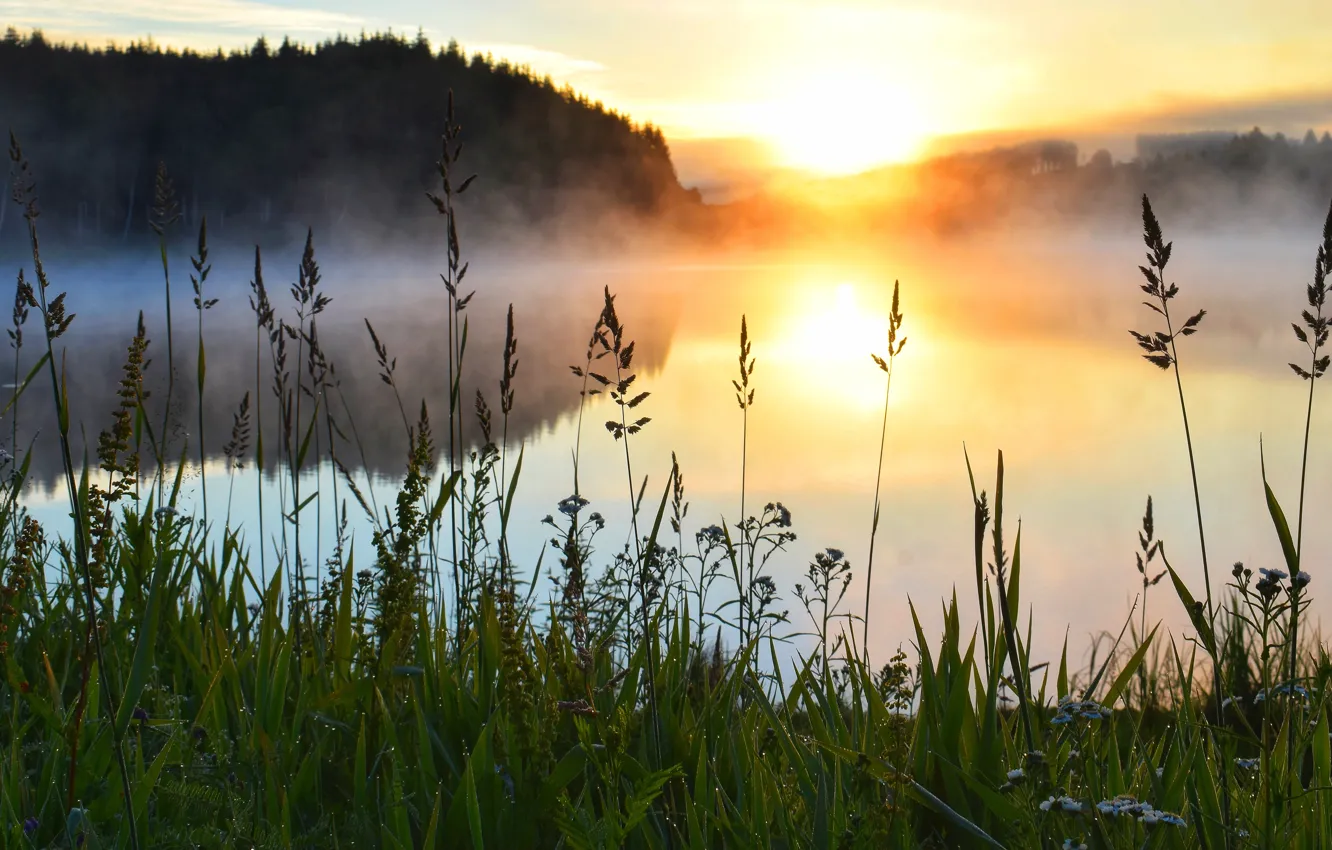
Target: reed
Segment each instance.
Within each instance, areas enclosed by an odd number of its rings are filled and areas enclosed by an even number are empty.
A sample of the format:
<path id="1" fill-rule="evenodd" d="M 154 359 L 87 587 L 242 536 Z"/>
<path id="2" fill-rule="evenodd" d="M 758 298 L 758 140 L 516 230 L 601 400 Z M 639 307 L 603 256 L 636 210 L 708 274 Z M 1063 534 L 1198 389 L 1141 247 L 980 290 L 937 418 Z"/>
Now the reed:
<path id="1" fill-rule="evenodd" d="M 866 570 L 866 593 L 863 620 L 862 646 L 868 651 L 869 641 L 869 620 L 875 543 L 881 515 L 881 503 L 880 499 L 888 413 L 893 370 L 896 359 L 907 342 L 905 335 L 899 338 L 905 316 L 900 312 L 899 291 L 899 282 L 895 281 L 889 315 L 886 356 L 871 354 L 873 361 L 886 374 L 883 411 L 878 458 L 876 471 L 873 512 Z"/>

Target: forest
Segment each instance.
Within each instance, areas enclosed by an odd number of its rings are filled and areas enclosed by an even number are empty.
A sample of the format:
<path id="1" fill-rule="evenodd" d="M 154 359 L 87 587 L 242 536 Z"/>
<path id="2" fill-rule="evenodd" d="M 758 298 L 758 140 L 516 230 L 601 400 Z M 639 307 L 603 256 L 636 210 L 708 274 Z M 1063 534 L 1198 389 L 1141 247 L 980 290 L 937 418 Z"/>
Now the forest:
<path id="1" fill-rule="evenodd" d="M 437 50 L 421 35 L 413 39 L 390 33 L 335 38 L 312 47 L 285 40 L 277 47 L 260 38 L 250 50 L 205 55 L 144 42 L 100 48 L 52 43 L 38 31 L 22 34 L 11 27 L 0 42 L 0 122 L 28 148 L 42 192 L 42 217 L 53 239 L 104 244 L 148 234 L 157 163 L 164 162 L 178 192 L 186 233 L 205 215 L 215 238 L 244 243 L 283 227 L 296 233 L 350 224 L 362 235 L 374 236 L 376 227 L 396 233 L 428 233 L 434 212 L 423 196 L 439 182 L 434 164 L 451 97 L 466 106 L 459 114 L 467 149 L 458 168 L 484 173 L 488 189 L 472 211 L 472 218 L 532 225 L 558 216 L 610 213 L 649 216 L 688 197 L 678 183 L 663 133 L 524 68 L 480 54 L 468 57 L 455 41 Z M 21 228 L 13 215 L 8 228 L 0 217 L 0 241 L 18 243 Z"/>

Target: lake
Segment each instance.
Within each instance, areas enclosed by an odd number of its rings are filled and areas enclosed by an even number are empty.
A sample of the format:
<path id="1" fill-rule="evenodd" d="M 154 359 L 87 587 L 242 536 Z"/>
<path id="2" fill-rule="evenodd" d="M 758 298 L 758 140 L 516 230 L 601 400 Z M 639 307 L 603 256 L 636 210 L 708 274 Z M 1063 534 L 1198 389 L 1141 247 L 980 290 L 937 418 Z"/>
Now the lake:
<path id="1" fill-rule="evenodd" d="M 739 516 L 743 416 L 734 394 L 741 315 L 746 317 L 756 360 L 747 444 L 746 503 L 752 514 L 772 500 L 789 507 L 798 539 L 770 563 L 793 633 L 809 626 L 791 591 L 817 550 L 843 549 L 855 572 L 843 609 L 862 610 L 885 381 L 870 354 L 883 353 L 893 281 L 900 279 L 907 345 L 894 367 L 872 588 L 870 641 L 876 659 L 914 640 L 907 601 L 915 601 L 932 640 L 941 620 L 939 601 L 956 590 L 964 617 L 975 621 L 972 507 L 963 447 L 970 455 L 978 486 L 992 491 L 996 450 L 1005 452 L 1005 528 L 1010 550 L 1021 520 L 1023 622 L 1033 610 L 1034 661 L 1051 660 L 1067 635 L 1072 658 L 1082 660 L 1097 633 L 1119 630 L 1142 588 L 1133 560 L 1146 497 L 1154 496 L 1156 529 L 1172 562 L 1200 597 L 1202 576 L 1184 436 L 1173 377 L 1145 362 L 1126 330 L 1155 330 L 1154 315 L 1141 305 L 1142 240 L 1125 233 L 1028 231 L 962 239 L 922 239 L 761 252 L 635 251 L 592 259 L 560 257 L 541 249 L 472 255 L 465 404 L 482 388 L 499 424 L 498 386 L 506 307 L 513 303 L 520 363 L 509 433 L 508 469 L 524 454 L 510 534 L 514 555 L 528 576 L 551 533 L 540 521 L 571 493 L 581 384 L 568 367 L 581 362 L 607 286 L 635 348 L 636 389 L 652 393 L 637 411 L 652 421 L 629 441 L 637 487 L 648 476 L 643 510 L 649 525 L 677 454 L 690 506 L 684 535 Z M 1260 436 L 1273 488 L 1295 523 L 1307 386 L 1285 364 L 1309 359 L 1289 328 L 1304 306 L 1318 231 L 1170 233 L 1176 241 L 1170 272 L 1182 290 L 1173 307 L 1182 317 L 1206 307 L 1201 333 L 1180 343 L 1214 586 L 1229 580 L 1231 563 L 1278 568 L 1283 562 L 1262 495 Z M 440 445 L 446 432 L 448 378 L 441 257 L 388 257 L 361 250 L 321 257 L 324 290 L 334 301 L 319 320 L 319 335 L 342 387 L 332 409 L 341 422 L 354 420 L 362 449 L 335 439 L 339 457 L 380 505 L 389 504 L 405 465 L 405 433 L 392 390 L 380 381 L 365 317 L 390 350 L 408 418 L 426 398 Z M 149 254 L 48 262 L 55 292 L 66 288 L 77 319 L 67 338 L 74 418 L 91 435 L 108 426 L 119 370 L 137 309 L 144 308 L 152 341 L 148 384 L 160 404 L 167 370 L 161 268 Z M 255 328 L 247 302 L 254 260 L 243 252 L 218 252 L 206 288 L 220 304 L 205 317 L 208 372 L 204 412 L 210 520 L 222 518 L 230 490 L 230 522 L 258 544 L 253 453 L 232 477 L 220 453 L 242 394 L 254 388 Z M 580 490 L 608 524 L 596 541 L 601 562 L 628 540 L 629 492 L 623 450 L 602 425 L 614 412 L 600 396 L 583 410 Z M 28 508 L 46 524 L 69 524 L 56 458 L 48 386 L 36 384 L 20 410 L 19 447 L 38 434 Z M 192 353 L 198 342 L 186 254 L 172 254 L 177 452 L 198 428 Z M 1315 398 L 1304 538 L 1310 553 L 1332 546 L 1329 405 Z M 305 524 L 306 557 L 327 558 L 332 548 L 334 470 L 326 464 L 306 471 L 303 491 L 319 482 L 318 536 Z M 266 251 L 264 271 L 279 316 L 293 318 L 287 286 L 295 278 L 299 249 Z M 261 369 L 271 536 L 277 490 L 290 482 L 271 468 L 276 435 L 267 342 Z M 1179 640 L 1190 632 L 1168 579 L 1149 590 L 1148 620 L 1164 619 Z M 368 521 L 349 500 L 358 568 L 372 562 Z M 1316 558 L 1310 558 L 1314 619 L 1331 611 Z M 182 509 L 198 510 L 201 480 L 193 463 L 183 481 Z M 28 321 L 26 351 L 36 348 L 37 323 Z"/>

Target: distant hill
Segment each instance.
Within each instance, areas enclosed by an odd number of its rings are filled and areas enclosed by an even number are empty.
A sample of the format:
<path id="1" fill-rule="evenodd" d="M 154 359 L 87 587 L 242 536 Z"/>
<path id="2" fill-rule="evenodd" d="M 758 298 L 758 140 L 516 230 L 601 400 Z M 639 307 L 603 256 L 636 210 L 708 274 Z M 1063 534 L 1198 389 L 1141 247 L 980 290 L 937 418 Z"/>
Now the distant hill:
<path id="1" fill-rule="evenodd" d="M 163 160 L 175 181 L 188 226 L 206 214 L 212 234 L 246 239 L 282 226 L 300 230 L 352 223 L 360 230 L 402 233 L 425 228 L 434 211 L 423 195 L 439 181 L 434 169 L 450 89 L 454 92 L 465 148 L 459 167 L 482 176 L 467 198 L 469 215 L 526 225 L 564 216 L 629 215 L 651 217 L 689 198 L 677 179 L 663 135 L 528 70 L 478 55 L 468 58 L 455 43 L 436 51 L 426 40 L 383 34 L 333 40 L 312 47 L 259 41 L 249 51 L 203 55 L 144 44 L 98 50 L 50 43 L 38 32 L 23 36 L 11 28 L 0 42 L 0 127 L 16 131 L 36 172 L 45 231 L 66 239 L 115 241 L 147 232 L 156 163 Z M 16 237 L 16 210 L 10 209 L 7 229 L 0 218 L 0 239 Z"/>
<path id="2" fill-rule="evenodd" d="M 1149 194 L 1158 213 L 1182 224 L 1205 226 L 1232 223 L 1259 226 L 1323 220 L 1332 196 L 1332 135 L 1310 131 L 1297 140 L 1255 129 L 1245 133 L 1223 132 L 1142 135 L 1138 139 L 1138 157 L 1116 163 L 1107 150 L 1085 153 L 1070 141 L 1051 139 L 952 154 L 845 177 L 777 184 L 761 194 L 733 203 L 719 213 L 742 238 L 784 240 L 801 235 L 840 234 L 849 230 L 902 231 L 921 229 L 943 234 L 1019 224 L 1137 227 L 1141 194 Z"/>

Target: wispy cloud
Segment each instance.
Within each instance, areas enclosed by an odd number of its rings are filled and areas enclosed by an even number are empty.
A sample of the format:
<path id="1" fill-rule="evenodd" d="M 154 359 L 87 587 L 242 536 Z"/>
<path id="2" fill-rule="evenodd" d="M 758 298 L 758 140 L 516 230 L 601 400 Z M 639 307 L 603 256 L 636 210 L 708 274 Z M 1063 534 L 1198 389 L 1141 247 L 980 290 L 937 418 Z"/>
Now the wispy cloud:
<path id="1" fill-rule="evenodd" d="M 506 59 L 512 64 L 529 66 L 536 74 L 548 74 L 557 79 L 566 79 L 583 74 L 602 72 L 608 68 L 598 61 L 578 57 L 528 44 L 510 43 L 485 43 L 475 44 L 467 43 L 462 46 L 469 54 L 488 53 L 499 59 Z"/>
<path id="2" fill-rule="evenodd" d="M 15 25 L 90 34 L 135 34 L 141 30 L 167 28 L 208 29 L 223 37 L 243 32 L 249 34 L 265 31 L 270 33 L 321 34 L 355 31 L 368 25 L 367 19 L 359 16 L 316 9 L 287 7 L 255 0 L 74 0 L 0 0 L 0 19 Z"/>

